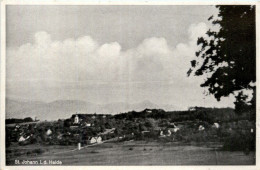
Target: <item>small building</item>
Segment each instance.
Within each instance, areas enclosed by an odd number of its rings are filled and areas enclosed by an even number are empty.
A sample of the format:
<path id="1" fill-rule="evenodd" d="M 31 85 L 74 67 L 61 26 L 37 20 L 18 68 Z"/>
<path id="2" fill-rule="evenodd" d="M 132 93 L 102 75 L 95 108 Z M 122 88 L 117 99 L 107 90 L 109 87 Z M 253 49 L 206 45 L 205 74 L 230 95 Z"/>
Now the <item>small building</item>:
<path id="1" fill-rule="evenodd" d="M 198 130 L 201 131 L 205 130 L 204 126 L 200 125 Z"/>
<path id="2" fill-rule="evenodd" d="M 23 142 L 30 138 L 30 136 L 27 136 L 26 138 L 23 136 L 21 136 L 18 140 L 18 142 Z"/>
<path id="3" fill-rule="evenodd" d="M 170 127 L 174 127 L 175 129 L 176 125 L 172 122 L 170 122 L 169 125 Z"/>
<path id="4" fill-rule="evenodd" d="M 22 142 L 26 140 L 22 135 L 18 140 L 18 142 Z"/>
<path id="5" fill-rule="evenodd" d="M 174 127 L 176 128 L 173 128 L 173 130 L 175 133 L 180 130 L 178 127 Z"/>
<path id="6" fill-rule="evenodd" d="M 162 130 L 161 129 L 159 137 L 165 137 L 165 136 Z"/>
<path id="7" fill-rule="evenodd" d="M 94 137 L 89 137 L 87 140 L 87 144 L 92 144 L 96 143 L 96 139 L 95 141 Z"/>
<path id="8" fill-rule="evenodd" d="M 74 119 L 74 124 L 79 124 L 79 118 L 77 114 Z"/>
<path id="9" fill-rule="evenodd" d="M 191 107 L 187 110 L 192 111 L 196 111 L 197 109 L 197 107 Z"/>
<path id="10" fill-rule="evenodd" d="M 48 129 L 46 133 L 47 136 L 48 134 L 48 136 L 52 134 L 52 133 L 51 129 Z"/>
<path id="11" fill-rule="evenodd" d="M 171 132 L 170 129 L 168 129 L 166 137 L 167 136 L 171 136 Z"/>
<path id="12" fill-rule="evenodd" d="M 213 127 L 218 129 L 220 126 L 218 123 L 214 123 L 213 126 Z"/>
<path id="13" fill-rule="evenodd" d="M 151 132 L 149 131 L 141 131 L 142 134 L 149 133 Z"/>
<path id="14" fill-rule="evenodd" d="M 146 110 L 146 113 L 152 113 L 152 110 Z"/>
<path id="15" fill-rule="evenodd" d="M 89 137 L 87 140 L 87 144 L 101 143 L 102 143 L 102 138 L 99 136 L 95 136 L 97 137 Z"/>
<path id="16" fill-rule="evenodd" d="M 102 143 L 102 139 L 99 135 L 98 137 L 94 137 L 96 141 L 96 143 Z"/>

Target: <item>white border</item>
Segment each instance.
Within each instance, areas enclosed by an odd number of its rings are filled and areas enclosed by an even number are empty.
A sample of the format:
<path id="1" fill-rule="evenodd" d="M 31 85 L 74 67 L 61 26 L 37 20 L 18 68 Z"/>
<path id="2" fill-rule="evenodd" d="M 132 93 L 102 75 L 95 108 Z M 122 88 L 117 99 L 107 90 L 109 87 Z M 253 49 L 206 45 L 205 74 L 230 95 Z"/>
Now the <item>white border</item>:
<path id="1" fill-rule="evenodd" d="M 31 170 L 40 169 L 63 169 L 68 170 L 75 169 L 79 169 L 98 170 L 96 169 L 116 170 L 123 169 L 130 170 L 134 169 L 139 170 L 148 170 L 163 169 L 168 170 L 181 169 L 185 170 L 189 169 L 196 170 L 212 170 L 216 169 L 229 170 L 234 168 L 237 170 L 241 169 L 242 170 L 260 170 L 259 162 L 259 158 L 260 154 L 259 151 L 260 139 L 259 141 L 260 135 L 259 131 L 260 125 L 260 118 L 259 114 L 260 108 L 260 103 L 258 99 L 260 98 L 260 94 L 258 88 L 260 84 L 258 80 L 259 78 L 260 68 L 257 66 L 257 113 L 256 119 L 257 129 L 256 140 L 257 145 L 256 150 L 256 165 L 250 166 L 5 166 L 5 100 L 5 63 L 6 59 L 5 52 L 6 33 L 5 26 L 5 20 L 6 18 L 5 13 L 5 9 L 6 5 L 217 5 L 215 4 L 224 5 L 256 5 L 256 27 L 256 41 L 257 53 L 257 65 L 260 66 L 259 53 L 260 55 L 260 46 L 259 42 L 260 38 L 259 32 L 260 28 L 259 26 L 260 16 L 259 18 L 260 11 L 259 6 L 260 2 L 259 0 L 255 1 L 244 1 L 242 0 L 238 1 L 232 0 L 234 1 L 207 1 L 203 0 L 199 1 L 193 1 L 183 0 L 171 1 L 161 0 L 163 1 L 155 0 L 134 0 L 130 1 L 116 0 L 112 1 L 106 0 L 92 1 L 76 0 L 72 1 L 64 0 L 55 0 L 39 1 L 25 0 L 21 1 L 17 0 L 2 0 L 1 3 L 1 60 L 1 90 L 0 94 L 1 108 L 1 113 L 0 117 L 1 121 L 0 126 L 0 147 L 1 145 L 0 152 L 0 169 L 6 169 L 10 170 L 15 169 L 27 169 Z"/>

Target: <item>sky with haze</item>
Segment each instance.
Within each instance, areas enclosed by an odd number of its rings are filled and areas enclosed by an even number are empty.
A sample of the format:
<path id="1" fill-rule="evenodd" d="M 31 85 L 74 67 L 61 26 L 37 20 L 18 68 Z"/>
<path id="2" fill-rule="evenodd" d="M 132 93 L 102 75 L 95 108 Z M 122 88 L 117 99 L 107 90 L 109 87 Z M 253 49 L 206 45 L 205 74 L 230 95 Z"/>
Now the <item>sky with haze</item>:
<path id="1" fill-rule="evenodd" d="M 173 105 L 180 109 L 185 109 L 191 106 L 218 107 L 233 107 L 234 97 L 223 98 L 219 103 L 212 95 L 205 96 L 206 89 L 199 87 L 205 77 L 187 77 L 187 72 L 190 66 L 190 61 L 195 58 L 195 53 L 199 48 L 196 43 L 198 37 L 203 36 L 211 26 L 207 19 L 212 15 L 216 15 L 219 11 L 213 6 L 86 6 L 53 6 L 49 5 L 43 6 L 20 6 L 12 5 L 7 7 L 7 26 L 6 31 L 7 35 L 6 80 L 6 92 L 7 98 L 19 100 L 26 100 L 50 102 L 56 100 L 81 100 L 103 104 L 118 102 L 136 103 L 148 100 L 158 105 L 168 104 Z"/>

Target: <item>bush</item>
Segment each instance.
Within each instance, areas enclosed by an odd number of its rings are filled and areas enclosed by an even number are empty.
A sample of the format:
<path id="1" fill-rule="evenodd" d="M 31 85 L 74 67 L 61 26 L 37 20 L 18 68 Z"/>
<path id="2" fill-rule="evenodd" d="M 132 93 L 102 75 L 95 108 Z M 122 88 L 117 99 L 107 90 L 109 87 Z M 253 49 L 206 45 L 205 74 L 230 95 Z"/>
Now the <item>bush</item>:
<path id="1" fill-rule="evenodd" d="M 255 133 L 250 133 L 248 130 L 247 132 L 243 131 L 234 131 L 230 134 L 231 135 L 224 140 L 223 150 L 232 151 L 255 151 L 256 143 Z"/>

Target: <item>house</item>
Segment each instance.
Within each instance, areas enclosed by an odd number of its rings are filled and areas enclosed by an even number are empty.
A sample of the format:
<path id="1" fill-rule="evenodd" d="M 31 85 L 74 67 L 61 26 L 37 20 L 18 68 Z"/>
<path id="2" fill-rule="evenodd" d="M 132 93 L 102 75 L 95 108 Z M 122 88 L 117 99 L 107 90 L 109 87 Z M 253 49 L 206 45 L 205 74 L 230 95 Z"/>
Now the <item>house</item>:
<path id="1" fill-rule="evenodd" d="M 74 119 L 74 124 L 79 124 L 79 118 L 77 114 Z"/>
<path id="2" fill-rule="evenodd" d="M 141 131 L 142 134 L 146 133 L 150 133 L 150 131 Z"/>
<path id="3" fill-rule="evenodd" d="M 171 136 L 171 132 L 168 128 L 167 135 L 165 136 Z"/>
<path id="4" fill-rule="evenodd" d="M 30 138 L 30 136 L 27 136 L 25 139 L 24 136 L 21 136 L 18 141 L 19 142 L 23 142 Z"/>
<path id="5" fill-rule="evenodd" d="M 175 132 L 175 133 L 180 130 L 178 127 L 174 127 L 176 128 L 173 128 L 173 132 Z"/>
<path id="6" fill-rule="evenodd" d="M 162 130 L 161 129 L 159 137 L 165 137 L 165 136 Z"/>
<path id="7" fill-rule="evenodd" d="M 46 133 L 47 136 L 48 134 L 48 136 L 52 134 L 52 132 L 49 128 Z"/>
<path id="8" fill-rule="evenodd" d="M 96 139 L 95 141 L 94 137 L 89 137 L 87 140 L 87 144 L 92 144 L 96 143 Z"/>
<path id="9" fill-rule="evenodd" d="M 148 110 L 147 108 L 146 113 L 152 113 L 152 110 Z"/>
<path id="10" fill-rule="evenodd" d="M 200 125 L 198 130 L 201 131 L 205 130 L 204 126 Z"/>
<path id="11" fill-rule="evenodd" d="M 220 126 L 218 123 L 214 123 L 213 126 L 213 127 L 218 129 Z"/>
<path id="12" fill-rule="evenodd" d="M 170 127 L 174 127 L 175 129 L 176 125 L 172 122 L 170 122 L 169 125 Z"/>
<path id="13" fill-rule="evenodd" d="M 99 135 L 98 137 L 94 137 L 96 141 L 96 143 L 102 143 L 102 139 Z"/>
<path id="14" fill-rule="evenodd" d="M 89 137 L 87 140 L 87 144 L 101 143 L 102 143 L 102 138 L 99 136 L 95 137 Z"/>
<path id="15" fill-rule="evenodd" d="M 20 142 L 22 142 L 26 140 L 22 135 L 18 140 Z"/>
<path id="16" fill-rule="evenodd" d="M 191 107 L 187 110 L 192 111 L 196 111 L 197 109 L 197 107 Z"/>

